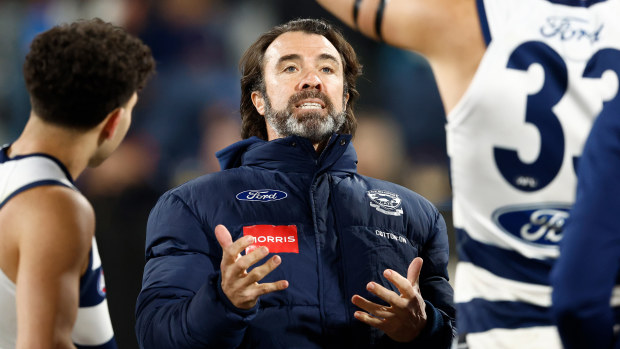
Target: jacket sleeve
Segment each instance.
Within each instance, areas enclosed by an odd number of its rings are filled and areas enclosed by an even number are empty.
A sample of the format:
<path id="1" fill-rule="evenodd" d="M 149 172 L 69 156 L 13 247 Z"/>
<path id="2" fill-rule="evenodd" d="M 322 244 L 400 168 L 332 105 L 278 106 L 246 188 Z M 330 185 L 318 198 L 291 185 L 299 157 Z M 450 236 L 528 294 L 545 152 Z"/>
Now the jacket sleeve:
<path id="1" fill-rule="evenodd" d="M 433 206 L 431 214 L 433 215 L 428 233 L 429 238 L 424 245 L 420 255 L 423 260 L 423 264 L 419 281 L 420 289 L 426 305 L 427 324 L 418 336 L 410 343 L 397 343 L 384 334 L 378 343 L 378 347 L 396 349 L 404 348 L 417 349 L 446 349 L 451 348 L 453 339 L 456 331 L 454 321 L 456 311 L 453 300 L 453 290 L 448 281 L 447 267 L 449 258 L 449 248 L 446 225 L 444 220 L 440 213 Z"/>
<path id="2" fill-rule="evenodd" d="M 442 215 L 435 209 L 429 238 L 423 247 L 420 256 L 424 260 L 420 276 L 420 289 L 426 304 L 427 325 L 414 341 L 415 348 L 450 348 L 455 334 L 454 321 L 456 311 L 453 299 L 453 290 L 448 281 L 449 277 L 447 270 L 449 258 L 449 246 L 446 225 Z"/>
<path id="3" fill-rule="evenodd" d="M 234 307 L 221 290 L 219 275 L 219 261 L 215 266 L 210 257 L 210 251 L 218 251 L 220 247 L 210 231 L 206 231 L 205 227 L 184 201 L 171 191 L 162 196 L 151 212 L 147 225 L 146 250 L 146 260 L 141 291 L 137 300 L 136 313 L 136 334 L 141 348 L 202 348 L 206 347 L 229 348 L 237 347 L 241 341 L 248 322 L 255 316 L 258 306 L 246 311 Z"/>
<path id="4" fill-rule="evenodd" d="M 619 344 L 614 334 L 615 317 L 614 310 L 610 305 L 610 299 L 620 271 L 620 233 L 618 229 L 617 215 L 620 210 L 620 186 L 618 182 L 620 175 L 620 120 L 618 113 L 601 113 L 594 124 L 579 163 L 577 197 L 560 244 L 560 256 L 554 266 L 551 276 L 551 284 L 553 288 L 551 313 L 565 348 L 611 348 L 613 342 L 617 348 Z"/>

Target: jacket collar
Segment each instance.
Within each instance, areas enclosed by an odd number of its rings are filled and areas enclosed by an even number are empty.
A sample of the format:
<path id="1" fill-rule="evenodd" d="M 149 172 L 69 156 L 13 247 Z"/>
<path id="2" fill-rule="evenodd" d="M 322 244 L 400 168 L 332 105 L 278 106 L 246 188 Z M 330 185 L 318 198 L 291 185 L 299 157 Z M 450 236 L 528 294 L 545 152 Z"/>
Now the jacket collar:
<path id="1" fill-rule="evenodd" d="M 240 141 L 216 153 L 222 170 L 243 166 L 251 166 L 260 167 L 271 170 L 277 170 L 285 172 L 320 172 L 327 171 L 334 172 L 355 173 L 357 166 L 357 155 L 351 143 L 352 135 L 333 134 L 322 154 L 317 154 L 311 142 L 305 138 L 294 136 L 269 141 L 265 141 L 255 137 Z"/>

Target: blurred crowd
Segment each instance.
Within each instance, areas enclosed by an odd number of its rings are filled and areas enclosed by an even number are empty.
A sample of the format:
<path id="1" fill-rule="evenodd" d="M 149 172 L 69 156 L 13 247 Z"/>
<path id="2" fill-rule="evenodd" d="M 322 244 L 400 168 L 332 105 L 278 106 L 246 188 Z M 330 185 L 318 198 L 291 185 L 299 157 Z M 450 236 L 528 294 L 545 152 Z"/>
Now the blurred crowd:
<path id="1" fill-rule="evenodd" d="M 425 60 L 419 56 L 372 41 L 345 27 L 311 0 L 53 0 L 23 1 L 0 0 L 0 143 L 10 143 L 16 138 L 29 116 L 30 106 L 22 75 L 21 65 L 33 36 L 57 24 L 84 18 L 98 17 L 124 27 L 141 38 L 152 48 L 157 64 L 157 75 L 140 94 L 127 140 L 101 167 L 88 170 L 78 181 L 78 187 L 93 203 L 97 219 L 97 239 L 105 268 L 110 310 L 119 346 L 123 348 L 135 348 L 133 312 L 142 277 L 145 225 L 150 209 L 163 192 L 194 177 L 220 169 L 213 153 L 240 139 L 239 76 L 237 64 L 243 52 L 259 34 L 276 24 L 298 17 L 325 18 L 340 27 L 357 52 L 364 67 L 364 74 L 358 83 L 361 96 L 356 113 L 359 125 L 354 142 L 358 153 L 360 173 L 398 183 L 422 194 L 439 207 L 450 225 L 450 189 L 444 130 L 445 117 L 431 71 Z"/>

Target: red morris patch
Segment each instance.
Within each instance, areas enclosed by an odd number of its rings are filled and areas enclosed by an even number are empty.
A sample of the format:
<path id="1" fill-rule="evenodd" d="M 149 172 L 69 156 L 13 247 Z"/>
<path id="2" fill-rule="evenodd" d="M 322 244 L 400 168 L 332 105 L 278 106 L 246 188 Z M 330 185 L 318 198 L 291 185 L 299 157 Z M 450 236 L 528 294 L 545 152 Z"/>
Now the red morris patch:
<path id="1" fill-rule="evenodd" d="M 286 226 L 282 225 L 278 226 L 272 225 L 255 225 L 251 226 L 243 226 L 243 235 L 251 235 L 256 239 L 253 244 L 246 248 L 246 254 L 261 246 L 266 246 L 269 250 L 270 253 L 299 253 L 298 242 L 297 229 L 295 225 L 290 225 Z"/>

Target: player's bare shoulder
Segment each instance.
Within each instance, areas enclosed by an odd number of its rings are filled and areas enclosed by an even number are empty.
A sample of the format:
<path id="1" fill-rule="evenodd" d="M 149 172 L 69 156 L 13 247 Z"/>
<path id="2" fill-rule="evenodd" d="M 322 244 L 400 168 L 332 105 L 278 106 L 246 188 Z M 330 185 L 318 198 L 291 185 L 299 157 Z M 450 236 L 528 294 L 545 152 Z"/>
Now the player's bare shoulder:
<path id="1" fill-rule="evenodd" d="M 88 256 L 94 231 L 95 217 L 93 208 L 86 198 L 80 193 L 72 188 L 56 185 L 48 185 L 29 189 L 12 198 L 0 211 L 0 238 L 3 242 L 2 250 L 7 253 L 6 258 L 1 258 L 3 269 L 9 278 L 14 280 L 17 275 L 17 255 L 21 261 L 30 256 L 37 260 L 44 261 L 48 258 L 65 265 L 78 264 L 81 271 L 88 260 Z M 10 256 L 15 257 L 11 263 Z"/>
<path id="2" fill-rule="evenodd" d="M 45 227 L 40 227 L 44 230 L 54 235 L 56 239 L 71 240 L 75 243 L 88 246 L 87 251 L 90 247 L 90 242 L 94 233 L 95 214 L 92 206 L 82 194 L 75 190 L 67 187 L 53 185 L 55 186 L 42 186 L 34 189 L 30 195 L 26 192 L 22 194 L 27 208 L 26 215 L 31 216 L 31 222 L 24 224 L 41 223 L 46 222 Z"/>

